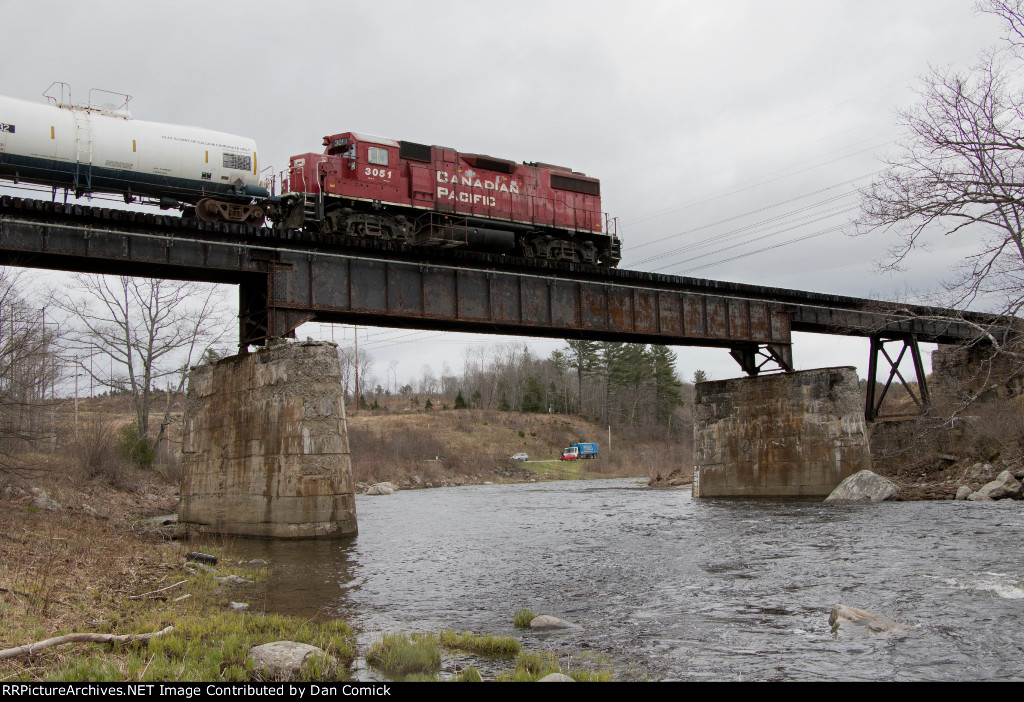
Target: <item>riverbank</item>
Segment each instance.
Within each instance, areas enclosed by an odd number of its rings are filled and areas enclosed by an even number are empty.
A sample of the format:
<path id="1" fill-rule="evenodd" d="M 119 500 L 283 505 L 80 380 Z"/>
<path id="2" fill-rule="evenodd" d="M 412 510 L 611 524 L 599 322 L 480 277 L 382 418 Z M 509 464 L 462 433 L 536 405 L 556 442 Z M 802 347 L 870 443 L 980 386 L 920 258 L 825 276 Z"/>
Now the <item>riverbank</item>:
<path id="1" fill-rule="evenodd" d="M 203 550 L 217 557 L 216 564 L 188 560 L 189 544 L 168 540 L 167 527 L 146 518 L 176 508 L 174 489 L 137 475 L 140 489 L 127 492 L 95 483 L 79 487 L 49 485 L 35 493 L 9 484 L 0 495 L 0 649 L 14 648 L 73 633 L 126 636 L 161 633 L 147 642 L 113 644 L 82 642 L 54 646 L 10 658 L 0 657 L 0 681 L 247 681 L 261 676 L 246 656 L 252 646 L 285 639 L 317 646 L 335 659 L 336 667 L 316 669 L 319 679 L 346 680 L 355 654 L 354 638 L 348 624 L 339 620 L 312 621 L 262 612 L 258 609 L 267 577 L 266 563 L 233 558 L 229 539 L 220 546 L 204 545 Z"/>
<path id="2" fill-rule="evenodd" d="M 266 597 L 270 560 L 241 554 L 255 545 L 247 540 L 226 537 L 188 541 L 172 520 L 160 517 L 176 510 L 176 490 L 150 471 L 132 472 L 136 490 L 125 491 L 100 484 L 58 486 L 38 481 L 35 489 L 8 484 L 0 493 L 0 682 L 201 681 L 237 682 L 282 679 L 255 666 L 248 653 L 255 647 L 284 640 L 317 647 L 331 657 L 304 669 L 297 678 L 321 681 L 370 680 L 481 680 L 531 681 L 556 672 L 581 680 L 610 680 L 612 673 L 593 657 L 565 657 L 550 649 L 539 652 L 523 647 L 517 639 L 443 630 L 412 635 L 420 646 L 431 649 L 427 663 L 373 663 L 379 670 L 370 670 L 362 657 L 373 661 L 381 634 L 371 635 L 361 647 L 345 618 L 319 615 L 288 616 L 270 610 Z M 95 640 L 46 645 L 49 639 L 85 633 Z M 42 644 L 29 655 L 6 656 L 12 649 Z M 130 640 L 110 644 L 112 636 Z"/>

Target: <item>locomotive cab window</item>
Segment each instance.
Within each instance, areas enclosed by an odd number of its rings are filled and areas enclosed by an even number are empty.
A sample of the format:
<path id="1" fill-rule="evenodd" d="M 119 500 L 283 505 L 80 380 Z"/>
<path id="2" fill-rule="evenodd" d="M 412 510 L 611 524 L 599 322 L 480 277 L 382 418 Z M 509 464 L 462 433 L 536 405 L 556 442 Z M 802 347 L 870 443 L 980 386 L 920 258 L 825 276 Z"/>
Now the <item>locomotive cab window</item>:
<path id="1" fill-rule="evenodd" d="M 388 164 L 388 154 L 387 149 L 375 147 L 368 147 L 368 160 L 370 164 L 376 165 L 387 166 Z"/>

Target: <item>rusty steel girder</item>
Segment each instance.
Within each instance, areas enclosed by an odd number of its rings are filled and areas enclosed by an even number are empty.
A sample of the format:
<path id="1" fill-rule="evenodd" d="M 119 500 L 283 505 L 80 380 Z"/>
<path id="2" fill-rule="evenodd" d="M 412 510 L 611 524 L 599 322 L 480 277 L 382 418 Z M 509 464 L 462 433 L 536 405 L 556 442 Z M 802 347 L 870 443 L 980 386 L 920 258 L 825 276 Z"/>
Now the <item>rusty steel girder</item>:
<path id="1" fill-rule="evenodd" d="M 429 264 L 332 254 L 282 251 L 267 279 L 266 306 L 278 322 L 266 331 L 270 337 L 287 336 L 302 321 L 339 322 L 429 329 L 665 344 L 731 347 L 739 342 L 788 347 L 791 342 L 788 306 L 741 296 L 730 296 L 587 279 L 557 278 L 536 273 Z"/>

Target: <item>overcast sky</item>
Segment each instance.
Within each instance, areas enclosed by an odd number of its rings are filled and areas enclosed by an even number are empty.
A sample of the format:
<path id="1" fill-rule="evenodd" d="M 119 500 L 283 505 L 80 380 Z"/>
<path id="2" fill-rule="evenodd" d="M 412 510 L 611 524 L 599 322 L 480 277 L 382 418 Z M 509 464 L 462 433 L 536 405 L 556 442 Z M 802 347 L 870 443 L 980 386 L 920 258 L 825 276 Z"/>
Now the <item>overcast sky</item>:
<path id="1" fill-rule="evenodd" d="M 352 130 L 512 159 L 562 164 L 602 180 L 603 208 L 619 220 L 625 268 L 856 296 L 924 300 L 962 254 L 965 241 L 938 239 L 901 274 L 878 275 L 873 264 L 887 248 L 884 236 L 849 237 L 858 186 L 866 185 L 899 135 L 894 110 L 914 102 L 913 85 L 929 65 L 964 65 L 1001 37 L 996 19 L 973 13 L 970 0 L 654 2 L 457 2 L 62 2 L 0 0 L 5 32 L 1 94 L 35 101 L 53 80 L 70 83 L 76 100 L 85 100 L 91 87 L 129 93 L 134 118 L 211 128 L 256 138 L 263 164 L 282 169 L 291 154 L 322 150 L 323 135 Z M 390 361 L 400 359 L 399 377 L 412 378 L 425 363 L 461 370 L 463 349 L 502 338 L 360 328 L 360 347 L 372 352 L 382 381 Z M 855 364 L 866 375 L 867 341 L 797 334 L 793 352 L 797 368 Z M 680 376 L 689 379 L 698 367 L 716 379 L 741 375 L 726 351 L 678 348 Z M 559 343 L 526 338 L 536 354 L 546 356 Z M 330 328 L 306 324 L 299 336 L 332 337 Z M 351 341 L 352 328 L 335 328 L 334 339 Z"/>

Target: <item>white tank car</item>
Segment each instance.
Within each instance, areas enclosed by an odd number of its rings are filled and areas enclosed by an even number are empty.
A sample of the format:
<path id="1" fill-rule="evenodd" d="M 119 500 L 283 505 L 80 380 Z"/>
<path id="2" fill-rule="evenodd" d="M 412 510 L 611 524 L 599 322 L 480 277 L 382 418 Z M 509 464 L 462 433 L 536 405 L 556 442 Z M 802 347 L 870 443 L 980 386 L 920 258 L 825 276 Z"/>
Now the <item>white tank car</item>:
<path id="1" fill-rule="evenodd" d="M 95 192 L 121 194 L 129 201 L 135 197 L 161 199 L 163 206 L 184 205 L 195 206 L 196 216 L 204 220 L 261 223 L 265 215 L 263 205 L 253 199 L 267 197 L 269 191 L 259 183 L 257 149 L 253 139 L 206 129 L 135 120 L 124 112 L 94 107 L 38 103 L 0 96 L 0 178 L 73 190 L 76 196 Z"/>

